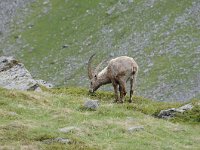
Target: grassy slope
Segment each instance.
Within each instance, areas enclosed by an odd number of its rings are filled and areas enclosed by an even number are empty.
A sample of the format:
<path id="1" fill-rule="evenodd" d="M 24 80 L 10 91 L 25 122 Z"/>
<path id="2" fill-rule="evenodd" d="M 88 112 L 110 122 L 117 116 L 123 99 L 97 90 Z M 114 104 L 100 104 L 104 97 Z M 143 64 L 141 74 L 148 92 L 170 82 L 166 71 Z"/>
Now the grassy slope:
<path id="1" fill-rule="evenodd" d="M 24 20 L 23 24 L 11 26 L 15 31 L 5 43 L 4 48 L 8 47 L 14 43 L 15 50 L 15 54 L 27 67 L 35 77 L 43 79 L 52 82 L 57 85 L 78 85 L 85 86 L 87 82 L 86 63 L 89 56 L 95 52 L 98 52 L 96 63 L 109 55 L 113 56 L 126 55 L 134 57 L 140 66 L 138 94 L 144 96 L 159 100 L 171 101 L 176 100 L 187 100 L 198 96 L 199 86 L 199 80 L 200 56 L 199 49 L 200 41 L 198 20 L 199 16 L 198 10 L 200 4 L 194 0 L 189 1 L 187 0 L 169 0 L 165 1 L 155 0 L 134 0 L 133 4 L 127 1 L 109 0 L 94 0 L 96 1 L 88 0 L 84 1 L 78 0 L 63 0 L 59 1 L 51 0 L 45 5 L 42 0 L 38 0 L 29 6 L 32 11 L 31 15 Z M 62 49 L 62 46 L 67 44 L 70 47 Z M 112 12 L 110 15 L 106 12 Z"/>
<path id="2" fill-rule="evenodd" d="M 135 97 L 135 101 L 131 104 L 115 104 L 111 103 L 113 96 L 111 93 L 99 92 L 94 96 L 90 97 L 91 98 L 100 100 L 101 107 L 96 111 L 90 111 L 82 108 L 85 99 L 89 97 L 87 93 L 86 89 L 68 88 L 66 89 L 63 88 L 59 89 L 53 89 L 42 93 L 32 92 L 10 91 L 4 89 L 0 89 L 0 149 L 84 149 L 154 149 L 198 149 L 200 145 L 199 141 L 200 137 L 200 129 L 199 122 L 193 120 L 193 124 L 181 122 L 172 122 L 155 118 L 151 116 L 163 109 L 174 107 L 178 107 L 180 103 L 174 103 L 154 102 L 150 100 L 139 97 Z M 41 141 L 43 140 L 57 137 L 68 138 L 72 140 L 72 144 L 60 144 L 58 143 L 46 144 Z M 80 129 L 66 134 L 58 132 L 59 128 L 67 127 L 69 126 L 75 126 Z M 132 133 L 127 132 L 128 128 L 137 125 L 144 125 L 144 130 Z M 197 112 L 199 112 L 199 107 Z"/>

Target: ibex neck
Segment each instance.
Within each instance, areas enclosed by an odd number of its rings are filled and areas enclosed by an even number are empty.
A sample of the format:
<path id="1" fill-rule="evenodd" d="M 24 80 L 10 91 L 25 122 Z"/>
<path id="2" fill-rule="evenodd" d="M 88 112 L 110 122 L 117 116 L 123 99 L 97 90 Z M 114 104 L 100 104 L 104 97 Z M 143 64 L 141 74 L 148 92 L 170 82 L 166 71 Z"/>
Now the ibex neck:
<path id="1" fill-rule="evenodd" d="M 100 87 L 102 85 L 104 85 L 110 83 L 111 83 L 110 79 L 109 79 L 107 71 L 107 67 L 105 68 L 98 74 L 98 79 Z"/>

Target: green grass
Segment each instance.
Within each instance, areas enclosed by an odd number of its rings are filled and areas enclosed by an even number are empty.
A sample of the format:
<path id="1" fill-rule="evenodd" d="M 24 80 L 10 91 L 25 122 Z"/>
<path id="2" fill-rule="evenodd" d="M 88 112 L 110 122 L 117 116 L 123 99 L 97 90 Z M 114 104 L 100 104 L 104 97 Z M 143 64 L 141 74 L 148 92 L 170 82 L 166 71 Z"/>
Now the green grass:
<path id="1" fill-rule="evenodd" d="M 165 109 L 173 107 L 178 107 L 183 104 L 177 103 L 156 102 L 151 100 L 136 96 L 135 95 L 133 103 L 115 104 L 112 103 L 114 97 L 112 93 L 100 91 L 94 95 L 90 96 L 85 88 L 64 88 L 47 90 L 43 88 L 44 92 L 26 92 L 11 90 L 0 89 L 0 145 L 0 149 L 55 149 L 138 149 L 196 149 L 200 146 L 199 143 L 200 128 L 199 123 L 199 109 L 198 105 L 193 111 L 185 113 L 171 121 L 160 119 L 154 117 L 161 109 Z M 95 111 L 93 111 L 82 109 L 84 101 L 87 98 L 100 100 L 100 108 Z M 43 140 L 51 139 L 56 137 L 69 138 L 73 142 L 70 144 L 63 144 L 57 143 L 45 144 Z M 79 130 L 75 130 L 66 134 L 58 131 L 59 128 L 67 127 L 70 126 L 74 126 L 79 128 Z M 136 132 L 130 133 L 127 131 L 130 126 L 144 125 L 144 130 Z"/>

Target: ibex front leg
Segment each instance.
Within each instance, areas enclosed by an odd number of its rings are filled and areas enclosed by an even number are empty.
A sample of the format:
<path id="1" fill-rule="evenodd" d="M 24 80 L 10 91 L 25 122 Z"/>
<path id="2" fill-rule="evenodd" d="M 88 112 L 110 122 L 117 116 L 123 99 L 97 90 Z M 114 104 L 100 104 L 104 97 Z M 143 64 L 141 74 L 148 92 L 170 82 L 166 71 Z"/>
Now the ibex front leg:
<path id="1" fill-rule="evenodd" d="M 112 81 L 112 83 L 114 90 L 115 98 L 114 103 L 118 102 L 119 98 L 118 93 L 118 85 L 116 81 Z"/>
<path id="2" fill-rule="evenodd" d="M 120 103 L 123 103 L 124 102 L 124 98 L 127 92 L 126 91 L 126 82 L 122 80 L 119 80 L 119 84 L 120 98 Z"/>

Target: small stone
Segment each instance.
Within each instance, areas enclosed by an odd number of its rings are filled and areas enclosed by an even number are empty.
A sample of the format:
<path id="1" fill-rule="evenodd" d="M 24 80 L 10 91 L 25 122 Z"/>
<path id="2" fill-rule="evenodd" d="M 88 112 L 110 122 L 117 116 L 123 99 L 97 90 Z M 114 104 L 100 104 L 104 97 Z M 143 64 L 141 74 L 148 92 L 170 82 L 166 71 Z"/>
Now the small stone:
<path id="1" fill-rule="evenodd" d="M 31 24 L 27 26 L 29 27 L 28 28 L 30 29 L 35 25 Z"/>
<path id="2" fill-rule="evenodd" d="M 49 0 L 47 0 L 43 2 L 43 5 L 45 5 L 49 3 Z"/>
<path id="3" fill-rule="evenodd" d="M 66 44 L 61 47 L 63 48 L 68 48 L 70 46 Z"/>
<path id="4" fill-rule="evenodd" d="M 109 55 L 110 57 L 114 57 L 114 53 L 111 52 Z"/>
<path id="5" fill-rule="evenodd" d="M 134 121 L 136 119 L 132 117 L 127 117 L 127 120 L 132 121 Z"/>
<path id="6" fill-rule="evenodd" d="M 66 144 L 70 144 L 71 142 L 71 140 L 69 139 L 67 139 L 59 137 L 54 139 L 49 139 L 43 140 L 44 143 L 49 144 L 56 142 L 59 143 Z"/>
<path id="7" fill-rule="evenodd" d="M 88 100 L 84 103 L 84 107 L 88 109 L 96 110 L 99 106 L 99 101 L 97 100 Z"/>
<path id="8" fill-rule="evenodd" d="M 67 144 L 71 142 L 71 140 L 63 138 L 57 137 L 59 138 L 54 139 L 55 142 L 64 143 L 62 144 Z"/>
<path id="9" fill-rule="evenodd" d="M 16 116 L 19 115 L 15 112 L 9 112 L 8 114 L 11 116 Z"/>
<path id="10" fill-rule="evenodd" d="M 73 126 L 70 127 L 68 127 L 60 128 L 59 131 L 63 133 L 68 133 L 74 130 L 78 130 L 79 129 Z"/>
<path id="11" fill-rule="evenodd" d="M 109 16 L 110 15 L 115 11 L 115 7 L 113 7 L 106 12 Z"/>
<path id="12" fill-rule="evenodd" d="M 129 3 L 133 3 L 133 0 L 128 0 Z"/>
<path id="13" fill-rule="evenodd" d="M 34 91 L 37 92 L 42 92 L 42 89 L 39 87 L 37 87 L 37 89 L 36 87 Z"/>
<path id="14" fill-rule="evenodd" d="M 130 127 L 128 130 L 128 132 L 132 133 L 132 132 L 144 130 L 144 127 L 142 126 L 132 126 L 134 127 Z"/>

